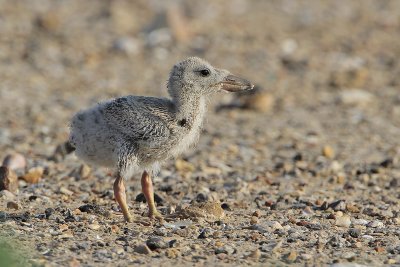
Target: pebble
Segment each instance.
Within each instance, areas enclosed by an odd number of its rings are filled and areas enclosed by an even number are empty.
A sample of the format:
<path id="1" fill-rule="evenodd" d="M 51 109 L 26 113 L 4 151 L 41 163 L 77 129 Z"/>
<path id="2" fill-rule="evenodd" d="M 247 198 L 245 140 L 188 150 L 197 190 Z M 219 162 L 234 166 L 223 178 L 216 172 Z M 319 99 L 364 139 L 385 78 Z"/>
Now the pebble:
<path id="1" fill-rule="evenodd" d="M 139 53 L 141 49 L 140 44 L 135 38 L 129 37 L 122 37 L 115 40 L 112 46 L 113 49 L 118 52 L 121 52 L 129 56 L 130 55 L 135 55 Z"/>
<path id="2" fill-rule="evenodd" d="M 25 169 L 26 167 L 26 161 L 25 157 L 22 154 L 16 153 L 8 155 L 7 155 L 3 161 L 2 166 L 4 166 L 14 171 L 20 169 Z"/>
<path id="3" fill-rule="evenodd" d="M 369 235 L 362 235 L 361 238 L 369 240 L 373 240 L 375 238 L 373 236 Z"/>
<path id="4" fill-rule="evenodd" d="M 87 165 L 86 164 L 82 164 L 79 169 L 79 178 L 81 179 L 85 179 L 85 178 L 89 177 L 89 176 L 91 172 L 91 168 Z"/>
<path id="5" fill-rule="evenodd" d="M 294 262 L 297 258 L 297 252 L 294 250 L 293 250 L 287 255 L 286 259 L 290 262 Z"/>
<path id="6" fill-rule="evenodd" d="M 361 234 L 361 230 L 356 228 L 350 228 L 348 232 L 350 236 L 354 238 L 358 238 Z"/>
<path id="7" fill-rule="evenodd" d="M 306 260 L 311 260 L 313 256 L 310 254 L 302 254 L 301 257 L 302 259 L 308 261 Z"/>
<path id="8" fill-rule="evenodd" d="M 10 209 L 18 210 L 19 209 L 19 205 L 15 202 L 12 201 L 8 202 L 7 203 L 7 208 Z"/>
<path id="9" fill-rule="evenodd" d="M 59 192 L 65 195 L 66 195 L 70 196 L 74 194 L 74 192 L 70 190 L 65 187 L 60 187 Z"/>
<path id="10" fill-rule="evenodd" d="M 384 263 L 389 264 L 395 264 L 396 262 L 396 260 L 394 259 L 389 259 Z"/>
<path id="11" fill-rule="evenodd" d="M 6 212 L 2 211 L 0 211 L 0 222 L 2 222 L 6 221 L 6 220 L 8 216 L 8 214 Z"/>
<path id="12" fill-rule="evenodd" d="M 93 230 L 98 230 L 101 226 L 99 224 L 95 223 L 94 224 L 90 224 L 88 227 Z"/>
<path id="13" fill-rule="evenodd" d="M 152 250 L 160 249 L 164 249 L 169 247 L 169 244 L 162 239 L 163 238 L 157 237 L 152 237 L 146 241 L 146 245 Z"/>
<path id="14" fill-rule="evenodd" d="M 250 224 L 257 224 L 258 222 L 258 218 L 256 216 L 252 216 L 250 220 Z"/>
<path id="15" fill-rule="evenodd" d="M 356 206 L 351 204 L 347 204 L 346 207 L 346 209 L 350 212 L 355 213 L 359 213 L 360 211 L 360 209 Z"/>
<path id="16" fill-rule="evenodd" d="M 251 260 L 258 261 L 260 259 L 261 255 L 261 251 L 258 249 L 257 249 L 253 251 L 248 255 L 248 258 L 253 259 Z"/>
<path id="17" fill-rule="evenodd" d="M 353 224 L 356 225 L 367 225 L 368 223 L 368 221 L 364 219 L 353 219 Z"/>
<path id="18" fill-rule="evenodd" d="M 229 255 L 234 254 L 236 250 L 231 246 L 227 245 L 224 245 L 224 246 L 216 248 L 215 250 L 215 254 L 221 254 L 221 253 Z"/>
<path id="19" fill-rule="evenodd" d="M 258 210 L 257 210 L 253 212 L 252 216 L 259 217 L 261 216 L 261 212 Z"/>
<path id="20" fill-rule="evenodd" d="M 343 258 L 349 261 L 353 261 L 356 257 L 356 254 L 353 252 L 345 252 L 344 254 L 343 252 L 342 258 Z"/>
<path id="21" fill-rule="evenodd" d="M 151 253 L 151 252 L 150 248 L 146 245 L 142 245 L 144 244 L 140 245 L 139 245 L 134 248 L 134 252 L 141 254 L 145 254 L 146 255 Z"/>
<path id="22" fill-rule="evenodd" d="M 332 202 L 332 203 L 327 206 L 331 208 L 335 211 L 345 211 L 346 209 L 346 205 L 344 200 L 337 200 L 339 201 Z"/>
<path id="23" fill-rule="evenodd" d="M 274 230 L 276 230 L 283 229 L 282 225 L 278 222 L 277 221 L 273 221 L 269 223 L 269 226 Z"/>
<path id="24" fill-rule="evenodd" d="M 18 188 L 18 178 L 14 171 L 5 166 L 1 166 L 0 169 L 0 191 L 3 190 L 7 190 L 13 193 L 17 192 Z"/>
<path id="25" fill-rule="evenodd" d="M 202 239 L 212 237 L 214 232 L 213 229 L 209 228 L 204 228 L 206 229 L 203 229 L 198 237 L 198 238 Z"/>
<path id="26" fill-rule="evenodd" d="M 335 157 L 335 153 L 332 147 L 328 145 L 325 145 L 322 150 L 322 155 L 327 158 L 332 159 Z"/>
<path id="27" fill-rule="evenodd" d="M 351 89 L 349 90 L 345 90 L 340 92 L 339 97 L 340 102 L 346 105 L 356 106 L 359 105 L 364 105 L 368 104 L 374 100 L 375 96 L 372 94 L 364 90 L 358 89 Z"/>
<path id="28" fill-rule="evenodd" d="M 35 184 L 40 182 L 44 173 L 44 168 L 39 166 L 38 167 L 34 167 L 30 169 L 29 170 L 26 174 L 22 176 L 22 180 L 23 179 L 28 183 Z"/>
<path id="29" fill-rule="evenodd" d="M 365 226 L 372 228 L 383 228 L 384 226 L 384 225 L 381 221 L 375 220 L 370 222 Z"/>
<path id="30" fill-rule="evenodd" d="M 175 166 L 178 171 L 183 172 L 193 172 L 195 170 L 195 166 L 191 163 L 182 159 L 177 159 L 175 162 Z"/>
<path id="31" fill-rule="evenodd" d="M 335 222 L 336 227 L 337 226 L 344 227 L 349 227 L 351 224 L 351 220 L 349 216 L 348 215 L 344 215 L 342 216 L 337 218 Z"/>
<path id="32" fill-rule="evenodd" d="M 7 190 L 3 190 L 1 191 L 0 192 L 0 197 L 6 200 L 12 200 L 16 198 L 16 196 L 11 192 Z"/>

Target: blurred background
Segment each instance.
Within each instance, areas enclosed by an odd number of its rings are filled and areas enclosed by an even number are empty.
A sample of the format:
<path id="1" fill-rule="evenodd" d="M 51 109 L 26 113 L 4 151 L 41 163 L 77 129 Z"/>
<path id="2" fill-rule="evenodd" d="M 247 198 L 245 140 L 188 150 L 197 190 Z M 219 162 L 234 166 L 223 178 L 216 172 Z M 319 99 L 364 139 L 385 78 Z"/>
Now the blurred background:
<path id="1" fill-rule="evenodd" d="M 217 259 L 228 260 L 225 266 L 248 264 L 247 253 L 253 251 L 255 260 L 277 266 L 275 260 L 320 266 L 346 259 L 374 266 L 399 263 L 400 106 L 400 1 L 378 0 L 251 0 L 156 1 L 152 0 L 0 0 L 0 160 L 16 152 L 21 153 L 8 161 L 14 163 L 13 191 L 0 190 L 0 220 L 0 224 L 19 237 L 11 239 L 16 252 L 22 247 L 15 240 L 23 240 L 46 264 L 34 266 L 79 266 L 79 262 L 91 267 L 107 262 L 121 266 L 131 263 L 165 263 L 165 252 L 149 257 L 133 253 L 133 248 L 153 235 L 173 235 L 170 231 L 157 233 L 155 227 L 123 223 L 113 197 L 113 171 L 86 166 L 73 155 L 57 158 L 56 147 L 68 139 L 70 118 L 79 110 L 109 98 L 126 95 L 167 96 L 166 83 L 171 66 L 189 56 L 200 56 L 216 66 L 251 80 L 257 87 L 251 95 L 217 94 L 210 100 L 209 111 L 197 149 L 187 152 L 179 159 L 168 161 L 154 180 L 159 207 L 166 213 L 193 202 L 221 201 L 229 215 L 222 224 L 212 224 L 216 233 L 228 228 L 227 237 L 215 238 L 234 247 L 220 257 L 219 248 L 199 237 L 209 229 L 197 224 L 193 233 L 177 242 L 178 256 L 168 254 L 183 266 L 204 259 L 214 265 Z M 128 202 L 138 219 L 143 217 L 146 207 L 138 197 L 140 192 L 139 178 L 127 183 Z M 358 218 L 362 231 L 347 233 L 347 228 L 355 223 Z M 84 202 L 96 207 L 90 215 L 80 209 Z M 126 235 L 129 241 L 122 247 L 115 237 Z M 267 247 L 274 241 L 281 254 L 271 252 Z M 0 243 L 0 261 L 7 257 Z M 255 228 L 259 215 L 261 230 Z M 273 229 L 269 222 L 276 222 Z"/>
<path id="2" fill-rule="evenodd" d="M 289 129 L 301 128 L 307 136 L 319 135 L 323 139 L 335 139 L 335 145 L 345 152 L 349 143 L 353 143 L 350 153 L 361 150 L 360 155 L 369 155 L 377 149 L 386 153 L 398 145 L 400 120 L 400 64 L 398 60 L 400 53 L 400 1 L 255 1 L 236 0 L 230 1 L 130 1 L 118 0 L 96 1 L 63 0 L 15 1 L 0 0 L 0 146 L 4 154 L 9 150 L 29 151 L 35 154 L 50 154 L 57 142 L 67 139 L 69 119 L 76 111 L 107 98 L 130 94 L 166 96 L 166 79 L 173 64 L 189 56 L 203 57 L 215 65 L 247 78 L 259 86 L 265 96 L 254 112 L 248 116 L 269 129 L 276 130 L 282 134 Z M 212 105 L 232 101 L 228 95 L 218 95 Z M 258 130 L 264 134 L 265 127 Z"/>

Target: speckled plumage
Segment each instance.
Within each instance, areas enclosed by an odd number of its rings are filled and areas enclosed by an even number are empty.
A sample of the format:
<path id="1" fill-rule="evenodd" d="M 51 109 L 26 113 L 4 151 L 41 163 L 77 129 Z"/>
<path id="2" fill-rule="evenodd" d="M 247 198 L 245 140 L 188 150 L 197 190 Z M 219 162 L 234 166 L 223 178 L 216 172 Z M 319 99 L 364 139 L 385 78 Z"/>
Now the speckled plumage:
<path id="1" fill-rule="evenodd" d="M 157 170 L 160 163 L 170 157 L 177 156 L 198 140 L 206 108 L 207 97 L 212 93 L 224 88 L 229 91 L 251 89 L 252 85 L 246 81 L 231 75 L 228 71 L 215 68 L 202 59 L 192 57 L 185 60 L 175 65 L 172 70 L 168 82 L 168 89 L 171 99 L 139 96 L 129 96 L 118 98 L 101 103 L 89 109 L 78 112 L 72 119 L 70 141 L 76 149 L 76 155 L 86 161 L 98 165 L 110 167 L 116 167 L 123 177 L 127 178 L 140 169 Z M 209 70 L 209 75 L 203 76 L 205 69 Z"/>

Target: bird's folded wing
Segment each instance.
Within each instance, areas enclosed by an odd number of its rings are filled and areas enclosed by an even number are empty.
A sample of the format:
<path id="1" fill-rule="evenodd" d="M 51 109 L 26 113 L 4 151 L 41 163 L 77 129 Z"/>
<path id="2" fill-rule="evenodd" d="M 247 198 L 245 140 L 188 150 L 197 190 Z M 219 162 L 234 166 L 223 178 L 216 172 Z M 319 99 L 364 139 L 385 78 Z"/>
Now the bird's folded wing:
<path id="1" fill-rule="evenodd" d="M 141 103 L 128 102 L 124 97 L 105 104 L 102 111 L 105 119 L 110 126 L 111 127 L 123 134 L 132 142 L 141 143 L 145 143 L 151 146 L 164 141 L 168 139 L 170 135 L 170 131 L 165 122 L 158 116 L 154 114 Z"/>

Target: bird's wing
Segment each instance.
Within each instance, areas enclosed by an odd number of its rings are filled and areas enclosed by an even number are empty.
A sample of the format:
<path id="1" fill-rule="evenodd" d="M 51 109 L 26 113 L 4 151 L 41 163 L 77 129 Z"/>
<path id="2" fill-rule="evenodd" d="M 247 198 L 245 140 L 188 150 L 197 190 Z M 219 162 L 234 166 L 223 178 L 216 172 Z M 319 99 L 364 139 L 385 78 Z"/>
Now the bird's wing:
<path id="1" fill-rule="evenodd" d="M 167 122 L 146 106 L 146 104 L 133 97 L 121 97 L 123 98 L 118 98 L 110 102 L 105 103 L 102 110 L 106 122 L 112 127 L 123 134 L 132 142 L 140 143 L 141 142 L 149 145 L 149 146 L 161 143 L 169 138 L 170 134 L 170 130 L 167 126 Z"/>

